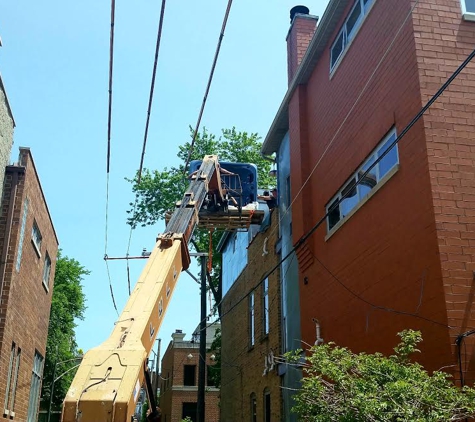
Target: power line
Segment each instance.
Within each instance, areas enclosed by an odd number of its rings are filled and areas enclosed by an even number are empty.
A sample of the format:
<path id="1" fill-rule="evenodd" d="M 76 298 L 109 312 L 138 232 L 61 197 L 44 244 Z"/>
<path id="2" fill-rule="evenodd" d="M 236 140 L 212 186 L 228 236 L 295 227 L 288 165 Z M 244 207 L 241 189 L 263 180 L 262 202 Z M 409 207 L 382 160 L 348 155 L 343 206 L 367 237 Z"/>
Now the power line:
<path id="1" fill-rule="evenodd" d="M 471 61 L 475 56 L 475 49 L 470 54 L 454 72 L 441 87 L 422 108 L 391 144 L 384 153 L 379 156 L 368 168 L 355 183 L 354 182 L 344 195 L 342 194 L 341 198 L 333 204 L 330 208 L 305 235 L 300 238 L 292 249 L 275 265 L 266 274 L 259 282 L 256 286 L 243 296 L 227 311 L 221 314 L 220 320 L 234 309 L 263 283 L 266 278 L 270 275 L 295 252 L 303 246 L 310 237 L 326 220 L 329 215 L 351 192 L 354 188 L 360 184 L 371 171 L 392 149 L 399 142 L 440 96 L 450 85 L 453 81 L 460 73 Z M 403 312 L 387 308 L 381 307 L 371 304 L 373 307 L 395 313 L 401 313 Z M 426 320 L 438 325 L 442 324 L 434 320 L 426 319 Z M 360 300 L 364 299 L 357 295 Z"/>
<path id="2" fill-rule="evenodd" d="M 114 46 L 114 38 L 115 16 L 115 0 L 111 0 L 111 18 L 110 41 L 110 48 L 109 71 L 109 86 L 108 93 L 109 97 L 108 106 L 108 122 L 107 157 L 107 173 L 111 172 L 110 171 L 110 163 L 111 141 L 111 136 L 112 114 L 112 97 L 113 75 Z"/>
<path id="3" fill-rule="evenodd" d="M 218 41 L 216 50 L 206 88 L 201 107 L 193 134 L 193 136 L 188 155 L 184 168 L 184 174 L 186 174 L 187 168 L 190 161 L 196 139 L 200 125 L 207 99 L 209 93 L 215 70 L 220 50 L 230 11 L 232 4 L 232 0 L 228 0 L 227 6 L 223 20 L 222 26 Z"/>
<path id="4" fill-rule="evenodd" d="M 158 28 L 155 53 L 154 60 L 151 83 L 149 99 L 146 122 L 144 134 L 143 145 L 140 163 L 138 175 L 138 179 L 137 183 L 139 184 L 141 180 L 144 159 L 145 153 L 148 134 L 149 124 L 152 105 L 153 99 L 155 82 L 159 51 L 160 47 L 164 16 L 165 8 L 166 4 L 166 0 L 162 0 L 162 3 Z"/>
<path id="5" fill-rule="evenodd" d="M 107 155 L 106 178 L 106 193 L 105 216 L 105 235 L 104 254 L 104 258 L 107 258 L 108 240 L 108 224 L 109 202 L 110 172 L 110 162 L 111 140 L 112 112 L 112 97 L 113 75 L 114 42 L 115 12 L 115 0 L 111 0 L 111 18 L 110 41 L 109 74 L 108 99 L 108 113 L 107 136 Z M 114 307 L 118 315 L 118 312 L 114 296 L 110 273 L 107 261 L 105 261 L 111 296 Z"/>

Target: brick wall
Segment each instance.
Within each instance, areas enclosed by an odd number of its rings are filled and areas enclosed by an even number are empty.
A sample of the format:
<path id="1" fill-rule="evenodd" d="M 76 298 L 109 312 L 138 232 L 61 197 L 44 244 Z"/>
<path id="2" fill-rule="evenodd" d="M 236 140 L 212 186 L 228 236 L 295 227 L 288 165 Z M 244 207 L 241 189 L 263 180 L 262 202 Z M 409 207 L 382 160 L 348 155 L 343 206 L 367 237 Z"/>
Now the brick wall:
<path id="1" fill-rule="evenodd" d="M 309 15 L 297 14 L 293 20 L 287 36 L 288 66 L 288 81 L 291 82 L 301 61 L 307 50 L 307 48 L 313 36 L 317 22 L 317 17 Z"/>
<path id="2" fill-rule="evenodd" d="M 320 319 L 323 339 L 360 351 L 390 353 L 398 340 L 396 333 L 406 328 L 420 329 L 423 333 L 422 360 L 429 370 L 453 363 L 449 341 L 445 303 L 424 125 L 421 119 L 399 144 L 399 169 L 387 183 L 328 239 L 325 223 L 307 241 L 305 254 L 299 256 L 299 265 L 305 264 L 305 270 L 300 272 L 300 293 L 302 340 L 312 345 L 315 341 L 315 325 L 311 318 Z M 289 105 L 292 194 L 296 193 L 323 155 L 300 199 L 299 206 L 293 208 L 293 233 L 295 242 L 315 224 L 326 212 L 325 206 L 363 162 L 394 125 L 399 134 L 421 108 L 419 71 L 412 16 L 407 19 L 413 1 L 375 0 L 373 6 L 337 67 L 330 76 L 330 47 L 341 26 L 336 29 L 307 84 L 297 89 Z M 401 27 L 398 37 L 364 92 L 359 96 Z M 340 23 L 344 22 L 351 3 Z"/>
<path id="3" fill-rule="evenodd" d="M 475 143 L 473 135 L 475 120 L 475 63 L 470 63 L 431 108 L 424 118 L 431 187 L 434 203 L 434 208 L 447 312 L 447 323 L 454 327 L 450 332 L 450 343 L 454 346 L 457 335 L 475 327 L 473 300 L 475 291 L 474 277 L 475 263 Z M 438 0 L 430 2 L 424 1 L 415 9 L 414 22 L 422 102 L 426 103 L 472 51 L 475 44 L 475 23 L 462 20 L 459 0 Z M 472 383 L 475 379 L 475 337 L 468 337 L 462 350 L 463 366 L 466 370 L 466 381 Z M 455 364 L 457 361 L 455 347 L 452 345 Z"/>
<path id="4" fill-rule="evenodd" d="M 163 357 L 161 367 L 160 392 L 160 406 L 162 413 L 162 422 L 179 422 L 182 418 L 183 403 L 196 403 L 198 391 L 199 351 L 199 342 L 195 343 L 179 341 L 171 341 Z M 206 422 L 219 422 L 219 390 L 206 384 L 205 395 L 205 418 Z M 195 365 L 195 386 L 184 386 L 184 365 Z M 206 366 L 213 366 L 215 363 L 210 357 L 212 353 L 207 353 Z"/>
<path id="5" fill-rule="evenodd" d="M 222 306 L 222 353 L 223 359 L 221 373 L 222 380 L 220 405 L 222 422 L 251 421 L 251 394 L 255 394 L 257 407 L 257 420 L 264 420 L 264 392 L 269 390 L 271 398 L 271 421 L 281 421 L 282 411 L 281 407 L 282 399 L 280 381 L 276 367 L 264 375 L 265 363 L 264 359 L 272 352 L 277 356 L 281 349 L 281 310 L 280 275 L 278 270 L 269 276 L 269 334 L 264 336 L 263 325 L 263 289 L 258 284 L 269 270 L 278 262 L 280 256 L 275 253 L 275 247 L 278 236 L 278 212 L 274 209 L 271 220 L 272 224 L 265 232 L 258 233 L 248 248 L 248 264 L 225 297 Z M 247 294 L 255 288 L 255 343 L 253 348 L 250 344 L 249 298 L 246 298 L 237 304 Z M 265 241 L 268 254 L 263 256 L 263 250 Z"/>
<path id="6" fill-rule="evenodd" d="M 15 416 L 13 420 L 25 421 L 27 416 L 33 361 L 36 351 L 45 357 L 50 308 L 58 243 L 41 189 L 31 155 L 28 149 L 21 149 L 21 166 L 10 166 L 6 169 L 4 198 L 2 202 L 0 225 L 0 255 L 3 256 L 6 231 L 8 224 L 9 207 L 14 199 L 11 234 L 6 257 L 5 273 L 2 282 L 0 314 L 0 406 L 4 405 L 10 354 L 12 343 L 21 349 L 21 355 L 15 401 Z M 17 272 L 16 265 L 23 211 L 26 198 L 28 198 L 28 209 L 25 227 L 20 268 Z M 34 220 L 42 233 L 42 243 L 38 252 L 31 240 L 32 229 Z M 44 261 L 47 252 L 51 259 L 51 270 L 48 289 L 43 283 Z M 18 177 L 16 195 L 13 197 L 15 173 Z M 13 419 L 3 417 L 3 406 L 0 411 L 0 420 L 11 420 Z"/>
<path id="7" fill-rule="evenodd" d="M 8 100 L 0 77 L 0 170 L 0 199 L 2 196 L 2 192 L 4 180 L 4 172 L 3 170 L 7 165 L 9 161 L 13 140 L 14 123 L 8 103 Z"/>

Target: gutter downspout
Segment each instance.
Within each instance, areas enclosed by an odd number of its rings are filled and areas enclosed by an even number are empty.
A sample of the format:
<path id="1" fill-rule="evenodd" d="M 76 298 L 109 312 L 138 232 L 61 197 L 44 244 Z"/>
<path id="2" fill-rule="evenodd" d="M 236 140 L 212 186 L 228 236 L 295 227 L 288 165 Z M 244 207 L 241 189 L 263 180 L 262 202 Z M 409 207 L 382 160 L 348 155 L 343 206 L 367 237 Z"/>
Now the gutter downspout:
<path id="1" fill-rule="evenodd" d="M 12 180 L 12 188 L 10 196 L 10 200 L 8 210 L 6 226 L 6 235 L 4 239 L 3 245 L 3 249 L 2 254 L 0 258 L 0 278 L 1 282 L 0 295 L 0 300 L 2 300 L 5 281 L 6 263 L 10 241 L 12 228 L 13 217 L 13 213 L 16 201 L 16 197 L 18 185 L 18 174 L 20 169 L 15 169 Z"/>

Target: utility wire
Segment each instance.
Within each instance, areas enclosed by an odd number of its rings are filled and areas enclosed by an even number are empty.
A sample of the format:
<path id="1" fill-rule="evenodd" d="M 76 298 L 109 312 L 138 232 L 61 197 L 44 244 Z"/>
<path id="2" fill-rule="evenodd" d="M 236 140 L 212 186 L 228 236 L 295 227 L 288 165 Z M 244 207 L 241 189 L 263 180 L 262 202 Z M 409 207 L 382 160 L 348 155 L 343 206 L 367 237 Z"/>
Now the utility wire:
<path id="1" fill-rule="evenodd" d="M 108 120 L 107 143 L 107 150 L 106 193 L 105 216 L 105 235 L 104 258 L 106 265 L 107 272 L 111 296 L 114 307 L 118 315 L 118 311 L 114 296 L 110 273 L 107 261 L 108 239 L 108 223 L 109 201 L 110 171 L 110 160 L 111 138 L 112 114 L 112 97 L 113 75 L 114 40 L 115 12 L 115 0 L 111 0 L 111 18 L 110 41 L 109 77 L 108 102 Z"/>
<path id="2" fill-rule="evenodd" d="M 153 102 L 155 82 L 157 69 L 158 60 L 161 42 L 162 33 L 165 9 L 166 5 L 166 0 L 162 0 L 161 8 L 158 27 L 155 52 L 153 66 L 148 105 L 147 114 L 144 133 L 143 144 L 139 168 L 137 178 L 137 185 L 140 184 L 142 175 L 147 142 L 151 112 Z M 128 292 L 130 297 L 131 291 L 129 258 L 133 230 L 135 227 L 131 224 L 129 235 L 126 255 L 126 259 L 128 283 Z M 134 216 L 137 207 L 139 194 L 136 193 L 132 212 L 132 216 Z"/>
<path id="3" fill-rule="evenodd" d="M 224 16 L 221 30 L 218 41 L 216 50 L 206 88 L 201 107 L 195 128 L 193 133 L 193 137 L 185 164 L 184 169 L 184 174 L 186 174 L 187 170 L 191 157 L 199 129 L 201 121 L 213 78 L 220 50 L 230 11 L 232 4 L 232 0 L 228 0 L 226 11 Z"/>
<path id="4" fill-rule="evenodd" d="M 111 18 L 110 41 L 110 49 L 109 72 L 109 86 L 108 93 L 109 97 L 108 106 L 108 131 L 107 154 L 107 173 L 111 172 L 110 171 L 110 164 L 111 142 L 111 136 L 112 114 L 112 97 L 113 75 L 114 46 L 114 37 L 115 15 L 115 0 L 111 0 Z"/>
<path id="5" fill-rule="evenodd" d="M 300 238 L 292 249 L 275 265 L 269 270 L 256 286 L 243 296 L 232 306 L 218 318 L 219 320 L 231 312 L 244 300 L 262 284 L 266 278 L 279 268 L 281 264 L 287 260 L 291 255 L 303 246 L 310 237 L 325 221 L 330 214 L 342 201 L 346 199 L 354 188 L 360 184 L 371 171 L 394 147 L 407 133 L 425 113 L 431 106 L 443 93 L 460 73 L 471 61 L 475 56 L 475 49 L 470 54 L 441 87 L 430 99 L 390 145 L 383 154 L 380 155 L 368 168 L 355 183 L 351 184 L 351 189 L 348 189 L 346 193 L 342 195 L 340 199 L 333 204 L 330 208 L 305 235 Z M 373 307 L 394 313 L 401 313 L 401 311 L 397 311 L 389 308 L 379 307 L 376 305 L 371 304 Z M 442 324 L 438 321 L 422 318 L 440 326 Z M 361 300 L 367 302 L 362 297 L 355 293 L 356 297 Z M 416 316 L 414 313 L 410 316 Z M 417 318 L 421 318 L 419 314 Z M 453 327 L 445 326 L 449 328 Z"/>
<path id="6" fill-rule="evenodd" d="M 163 24 L 165 8 L 166 4 L 166 0 L 162 0 L 160 16 L 156 44 L 153 68 L 152 75 L 149 99 L 146 122 L 144 135 L 142 152 L 141 157 L 138 175 L 138 184 L 140 183 L 141 179 L 144 159 L 148 134 L 149 124 L 153 99 L 155 82 L 159 51 L 160 47 Z"/>

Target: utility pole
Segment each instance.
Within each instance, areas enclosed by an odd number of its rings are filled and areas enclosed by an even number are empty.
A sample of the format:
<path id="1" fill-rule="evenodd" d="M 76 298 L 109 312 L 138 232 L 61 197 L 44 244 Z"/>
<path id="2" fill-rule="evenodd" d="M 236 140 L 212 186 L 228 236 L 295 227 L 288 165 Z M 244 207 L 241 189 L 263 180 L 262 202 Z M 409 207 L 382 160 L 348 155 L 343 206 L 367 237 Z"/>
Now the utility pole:
<path id="1" fill-rule="evenodd" d="M 159 383 L 159 365 L 161 349 L 161 340 L 159 337 L 158 342 L 158 344 L 156 358 L 156 367 L 155 374 L 153 380 L 153 389 L 155 393 L 157 392 Z"/>
<path id="2" fill-rule="evenodd" d="M 205 422 L 205 382 L 206 360 L 206 286 L 206 274 L 207 260 L 206 255 L 200 257 L 201 259 L 201 305 L 200 334 L 199 357 L 198 389 L 197 406 L 197 422 Z"/>

